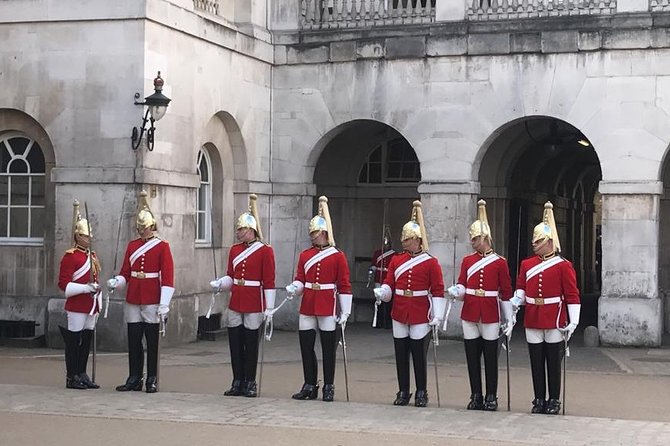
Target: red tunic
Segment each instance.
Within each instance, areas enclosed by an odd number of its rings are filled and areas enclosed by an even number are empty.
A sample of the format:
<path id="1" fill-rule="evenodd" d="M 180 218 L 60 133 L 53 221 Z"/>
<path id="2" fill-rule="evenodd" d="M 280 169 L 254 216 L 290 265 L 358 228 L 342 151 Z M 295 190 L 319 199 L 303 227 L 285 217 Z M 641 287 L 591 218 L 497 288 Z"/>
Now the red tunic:
<path id="1" fill-rule="evenodd" d="M 372 265 L 375 269 L 375 275 L 374 277 L 375 283 L 383 284 L 388 271 L 388 266 L 392 258 L 396 254 L 394 250 L 390 249 L 382 253 L 382 249 L 377 249 L 374 253 L 372 257 Z"/>
<path id="2" fill-rule="evenodd" d="M 499 322 L 500 318 L 499 313 L 498 297 L 502 300 L 509 300 L 512 295 L 511 280 L 506 259 L 495 253 L 491 253 L 484 257 L 479 251 L 463 257 L 458 282 L 466 288 L 461 315 L 461 319 L 472 322 L 493 323 Z M 482 290 L 490 296 L 481 295 Z M 469 269 L 470 273 L 468 278 Z"/>
<path id="3" fill-rule="evenodd" d="M 536 303 L 532 304 L 526 300 L 524 322 L 525 328 L 542 329 L 553 329 L 565 327 L 567 323 L 567 304 L 580 304 L 580 298 L 579 291 L 576 284 L 576 274 L 571 262 L 559 256 L 556 256 L 544 261 L 538 256 L 532 256 L 522 261 L 517 282 L 517 288 L 525 291 L 526 297 L 535 299 Z M 559 262 L 534 275 L 533 268 L 542 264 L 546 265 L 550 262 Z M 561 300 L 556 303 L 540 303 L 539 298 L 546 299 L 558 296 Z"/>
<path id="4" fill-rule="evenodd" d="M 174 287 L 174 269 L 173 260 L 169 245 L 166 241 L 154 237 L 146 241 L 140 238 L 130 241 L 127 248 L 120 273 L 126 280 L 127 284 L 126 300 L 129 304 L 142 305 L 160 304 L 161 286 Z M 142 254 L 138 254 L 144 245 L 150 243 L 158 243 Z M 157 273 L 158 277 L 142 277 L 143 274 L 155 275 Z"/>
<path id="5" fill-rule="evenodd" d="M 295 280 L 305 284 L 299 314 L 311 316 L 336 316 L 336 293 L 343 294 L 352 294 L 350 279 L 350 274 L 347 260 L 343 252 L 333 247 L 334 253 L 317 261 L 309 261 L 314 257 L 323 253 L 330 248 L 321 249 L 316 247 L 311 247 L 301 252 L 298 262 Z M 335 284 L 335 289 L 316 289 L 317 287 L 309 288 L 308 283 L 328 286 Z"/>
<path id="6" fill-rule="evenodd" d="M 64 292 L 69 282 L 81 284 L 86 284 L 91 282 L 90 270 L 88 254 L 80 249 L 71 249 L 67 250 L 61 261 L 60 266 L 58 286 Z M 66 298 L 65 310 L 80 313 L 89 313 L 94 305 L 97 307 L 97 302 L 90 293 L 83 293 Z M 92 255 L 94 259 L 94 268 L 93 281 L 98 282 L 97 259 L 95 252 Z M 87 271 L 75 279 L 73 277 L 76 272 L 81 270 L 83 266 Z M 96 313 L 100 310 L 96 307 L 95 311 Z"/>
<path id="7" fill-rule="evenodd" d="M 393 293 L 393 304 L 391 314 L 392 319 L 404 324 L 420 324 L 429 322 L 430 296 L 444 298 L 444 287 L 442 271 L 437 259 L 427 254 L 428 259 L 402 272 L 396 278 L 396 271 L 406 263 L 414 260 L 417 256 L 411 256 L 406 252 L 394 255 L 389 265 L 389 270 L 384 283 L 390 287 Z M 418 292 L 429 291 L 428 295 L 418 296 L 408 296 L 397 294 L 395 290 Z"/>
<path id="8" fill-rule="evenodd" d="M 265 311 L 265 300 L 263 296 L 263 290 L 270 290 L 275 288 L 275 261 L 273 249 L 268 245 L 257 241 L 250 244 L 239 243 L 232 246 L 229 253 L 227 275 L 234 280 L 229 306 L 231 310 L 242 313 L 256 313 Z M 260 284 L 248 286 L 250 281 Z M 248 249 L 250 250 L 243 254 Z"/>

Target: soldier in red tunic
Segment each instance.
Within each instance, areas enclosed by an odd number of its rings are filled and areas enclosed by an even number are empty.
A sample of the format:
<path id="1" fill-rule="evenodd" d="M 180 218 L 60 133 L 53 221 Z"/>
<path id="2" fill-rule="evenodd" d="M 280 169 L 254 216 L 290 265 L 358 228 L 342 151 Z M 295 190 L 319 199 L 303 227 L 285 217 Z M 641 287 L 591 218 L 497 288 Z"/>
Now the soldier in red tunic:
<path id="1" fill-rule="evenodd" d="M 336 248 L 326 197 L 322 195 L 319 199 L 319 213 L 309 221 L 309 233 L 313 246 L 301 252 L 297 266 L 295 280 L 285 288 L 289 295 L 302 296 L 299 312 L 299 338 L 304 377 L 304 383 L 300 391 L 292 396 L 293 399 L 302 400 L 314 399 L 318 396 L 317 373 L 317 360 L 314 350 L 317 327 L 319 331 L 322 349 L 324 385 L 322 400 L 328 402 L 333 401 L 335 392 L 334 383 L 337 344 L 336 327 L 338 323 L 344 326 L 351 312 L 352 294 L 348 264 L 344 253 Z"/>
<path id="2" fill-rule="evenodd" d="M 66 388 L 73 389 L 96 389 L 100 386 L 91 381 L 86 371 L 92 338 L 100 306 L 100 292 L 98 282 L 100 267 L 96 254 L 89 249 L 92 235 L 88 221 L 80 216 L 79 209 L 79 202 L 74 200 L 73 235 L 74 247 L 66 251 L 60 263 L 58 286 L 64 292 L 66 299 L 65 308 L 67 316 L 67 329 L 59 327 L 65 343 L 66 379 Z"/>
<path id="3" fill-rule="evenodd" d="M 525 305 L 524 324 L 529 351 L 534 392 L 532 413 L 558 414 L 561 406 L 560 400 L 562 345 L 568 341 L 579 323 L 580 313 L 580 295 L 576 282 L 576 273 L 571 263 L 559 255 L 561 249 L 553 212 L 553 205 L 548 201 L 545 205 L 543 222 L 534 227 L 532 246 L 535 255 L 526 259 L 521 262 L 515 295 L 511 301 L 516 310 L 521 305 Z M 545 402 L 546 388 L 548 387 L 549 400 Z M 545 384 L 545 364 L 547 381 Z"/>
<path id="4" fill-rule="evenodd" d="M 249 197 L 249 209 L 238 218 L 236 226 L 236 236 L 239 242 L 230 248 L 226 275 L 209 283 L 215 291 L 231 291 L 228 316 L 228 329 L 233 377 L 231 388 L 223 394 L 227 396 L 236 396 L 257 397 L 256 373 L 258 360 L 259 330 L 264 318 L 264 312 L 270 312 L 275 306 L 275 261 L 273 249 L 263 242 L 263 236 L 256 204 L 257 196 L 253 193 Z"/>
<path id="5" fill-rule="evenodd" d="M 509 300 L 512 296 L 511 280 L 506 259 L 492 250 L 492 236 L 486 213 L 486 201 L 478 200 L 478 218 L 470 227 L 469 232 L 471 245 L 475 252 L 464 257 L 461 266 L 458 282 L 448 289 L 449 294 L 455 298 L 463 301 L 461 316 L 467 365 L 471 390 L 470 402 L 467 406 L 467 410 L 482 410 L 493 411 L 497 410 L 498 361 L 498 342 L 501 318 L 498 299 L 503 309 L 510 305 Z M 482 396 L 481 361 L 482 353 L 484 357 L 486 380 L 486 397 Z"/>
<path id="6" fill-rule="evenodd" d="M 369 269 L 369 275 L 370 281 L 374 280 L 374 288 L 380 287 L 383 283 L 388 271 L 388 266 L 392 258 L 396 253 L 392 247 L 390 229 L 390 225 L 385 225 L 383 239 L 382 248 L 375 251 L 372 257 L 372 264 Z M 389 302 L 381 302 L 378 306 L 378 315 L 376 328 L 392 328 L 391 315 L 392 300 Z"/>
<path id="7" fill-rule="evenodd" d="M 144 355 L 142 337 L 146 337 L 147 353 L 147 368 L 146 393 L 154 393 L 158 391 L 157 373 L 158 369 L 158 351 L 160 322 L 165 320 L 169 311 L 169 305 L 175 290 L 174 285 L 174 268 L 172 255 L 168 242 L 157 237 L 154 233 L 157 229 L 156 220 L 149 207 L 146 191 L 141 191 L 139 209 L 136 221 L 136 228 L 140 237 L 129 242 L 119 275 L 108 280 L 107 285 L 109 289 L 122 288 L 127 284 L 126 301 L 124 312 L 128 333 L 129 367 L 129 376 L 124 384 L 116 387 L 116 391 L 141 391 L 143 386 Z"/>
<path id="8" fill-rule="evenodd" d="M 381 287 L 374 289 L 376 299 L 389 302 L 393 296 L 394 303 L 392 309 L 394 345 L 399 389 L 393 404 L 403 406 L 408 404 L 411 397 L 409 367 L 410 352 L 413 360 L 416 385 L 415 406 L 424 407 L 428 404 L 427 381 L 427 351 L 431 326 L 440 326 L 444 316 L 446 304 L 444 297 L 444 286 L 442 272 L 438 260 L 427 253 L 429 246 L 424 224 L 422 210 L 420 201 L 414 201 L 411 221 L 403 226 L 401 240 L 404 252 L 393 257 L 389 265 L 388 273 Z"/>

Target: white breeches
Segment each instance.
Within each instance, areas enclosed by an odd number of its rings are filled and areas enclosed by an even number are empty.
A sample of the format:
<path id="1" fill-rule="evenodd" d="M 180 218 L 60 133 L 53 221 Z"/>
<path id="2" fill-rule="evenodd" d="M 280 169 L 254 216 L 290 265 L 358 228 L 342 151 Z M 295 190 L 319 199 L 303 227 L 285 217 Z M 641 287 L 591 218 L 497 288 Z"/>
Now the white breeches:
<path id="1" fill-rule="evenodd" d="M 550 343 L 554 343 L 563 342 L 564 338 L 562 332 L 557 329 L 537 329 L 525 328 L 527 342 L 531 344 L 538 344 L 543 342 Z"/>
<path id="2" fill-rule="evenodd" d="M 159 306 L 158 304 L 144 305 L 137 305 L 126 303 L 124 309 L 124 316 L 127 323 L 135 323 L 142 322 L 154 324 L 160 323 L 160 318 L 157 312 Z"/>
<path id="3" fill-rule="evenodd" d="M 317 326 L 320 331 L 335 331 L 336 327 L 336 316 L 310 316 L 299 314 L 299 330 L 317 330 Z"/>
<path id="4" fill-rule="evenodd" d="M 500 325 L 499 322 L 491 323 L 474 322 L 462 320 L 463 335 L 465 340 L 475 339 L 481 337 L 486 340 L 497 340 L 499 336 Z"/>
<path id="5" fill-rule="evenodd" d="M 66 312 L 67 318 L 68 331 L 77 332 L 81 331 L 85 329 L 89 330 L 93 330 L 95 327 L 97 319 L 98 314 L 90 315 L 87 313 L 81 313 L 68 311 Z"/>
<path id="6" fill-rule="evenodd" d="M 240 313 L 229 309 L 228 316 L 228 327 L 237 327 L 241 325 L 250 330 L 255 330 L 259 328 L 263 321 L 264 313 L 260 312 L 254 313 Z"/>
<path id="7" fill-rule="evenodd" d="M 414 324 L 413 325 L 405 324 L 392 320 L 393 338 L 405 338 L 409 336 L 410 338 L 415 340 L 422 339 L 430 332 L 430 326 L 428 323 Z"/>

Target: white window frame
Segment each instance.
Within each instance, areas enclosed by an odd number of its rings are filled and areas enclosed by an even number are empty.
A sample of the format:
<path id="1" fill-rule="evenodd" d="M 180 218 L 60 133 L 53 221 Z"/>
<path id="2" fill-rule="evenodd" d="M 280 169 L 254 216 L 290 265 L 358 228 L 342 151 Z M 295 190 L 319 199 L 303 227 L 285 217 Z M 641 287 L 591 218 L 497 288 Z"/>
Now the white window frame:
<path id="1" fill-rule="evenodd" d="M 32 222 L 32 209 L 45 209 L 46 205 L 33 205 L 33 183 L 32 178 L 39 177 L 46 179 L 45 173 L 36 173 L 32 172 L 32 167 L 28 161 L 27 156 L 35 145 L 42 153 L 43 158 L 44 153 L 34 139 L 22 133 L 16 132 L 8 132 L 0 137 L 0 145 L 6 147 L 11 157 L 8 163 L 6 171 L 0 172 L 0 177 L 8 177 L 7 204 L 0 204 L 0 208 L 7 209 L 7 221 L 5 222 L 7 230 L 4 234 L 0 232 L 0 245 L 7 246 L 43 246 L 44 242 L 44 237 L 37 237 L 31 236 Z M 11 214 L 11 210 L 14 209 L 28 209 L 28 237 L 14 237 L 6 235 L 10 230 Z M 12 206 L 11 202 L 12 190 L 12 184 L 11 177 L 27 176 L 29 180 L 28 183 L 28 203 L 25 205 L 16 205 Z M 8 141 L 15 138 L 23 138 L 29 141 L 23 154 L 18 155 L 14 153 L 11 146 Z M 28 172 L 24 173 L 9 173 L 11 163 L 20 160 L 27 165 Z M 46 200 L 46 191 L 43 191 L 43 200 Z M 46 184 L 44 180 L 42 184 Z"/>
<path id="2" fill-rule="evenodd" d="M 212 245 L 212 166 L 211 159 L 205 148 L 201 148 L 198 154 L 197 161 L 197 171 L 200 178 L 200 183 L 196 197 L 196 229 L 195 240 L 196 246 L 208 247 Z M 200 169 L 201 162 L 204 158 L 207 170 L 207 181 L 203 181 Z M 203 234 L 199 234 L 200 222 L 201 217 L 205 219 L 204 238 L 198 238 Z M 205 198 L 204 209 L 200 209 L 200 191 L 204 188 L 205 192 Z"/>

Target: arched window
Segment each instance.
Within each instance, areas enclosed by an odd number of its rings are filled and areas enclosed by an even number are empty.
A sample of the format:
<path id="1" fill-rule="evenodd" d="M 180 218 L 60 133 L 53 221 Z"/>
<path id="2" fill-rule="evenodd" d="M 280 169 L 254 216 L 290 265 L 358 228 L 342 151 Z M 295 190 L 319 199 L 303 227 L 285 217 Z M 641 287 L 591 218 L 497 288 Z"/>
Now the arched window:
<path id="1" fill-rule="evenodd" d="M 197 196 L 196 223 L 196 244 L 212 244 L 212 223 L 211 219 L 212 211 L 212 179 L 211 162 L 207 151 L 202 147 L 198 153 L 197 168 L 200 179 L 200 184 Z"/>
<path id="2" fill-rule="evenodd" d="M 0 244 L 42 244 L 44 235 L 45 205 L 45 160 L 42 150 L 37 142 L 20 133 L 12 132 L 0 136 Z"/>
<path id="3" fill-rule="evenodd" d="M 378 184 L 391 183 L 418 182 L 421 178 L 419 161 L 413 149 L 407 141 L 403 138 L 397 138 L 385 142 L 376 147 L 371 153 L 359 172 L 358 184 Z"/>

